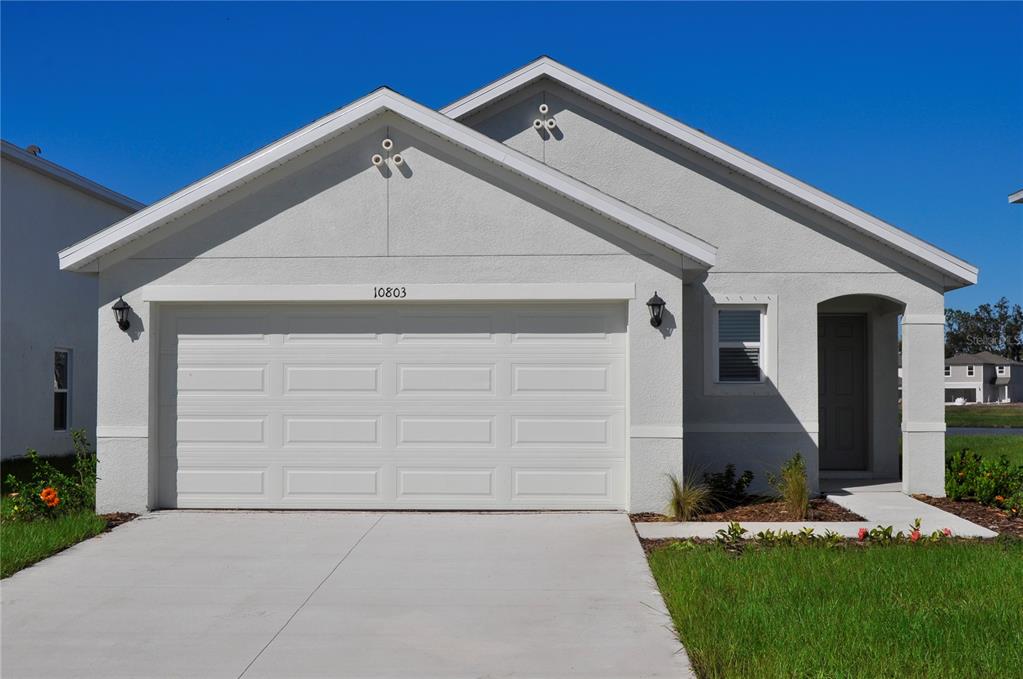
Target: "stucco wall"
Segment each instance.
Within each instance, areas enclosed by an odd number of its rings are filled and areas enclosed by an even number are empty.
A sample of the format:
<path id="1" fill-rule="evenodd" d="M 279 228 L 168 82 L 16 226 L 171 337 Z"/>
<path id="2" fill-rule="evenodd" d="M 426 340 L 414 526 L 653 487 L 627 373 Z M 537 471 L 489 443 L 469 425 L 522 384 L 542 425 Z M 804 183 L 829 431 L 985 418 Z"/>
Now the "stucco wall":
<path id="1" fill-rule="evenodd" d="M 97 291 L 96 277 L 59 271 L 57 263 L 57 251 L 126 216 L 129 212 L 3 157 L 2 164 L 2 196 L 0 220 L 0 294 L 0 329 L 2 402 L 0 408 L 0 451 L 4 458 L 20 456 L 30 447 L 45 455 L 67 453 L 71 448 L 70 433 L 53 431 L 53 353 L 56 348 L 72 350 L 70 385 L 69 429 L 84 428 L 93 441 L 96 418 L 96 330 L 94 310 Z"/>
<path id="2" fill-rule="evenodd" d="M 811 459 L 811 471 L 816 468 L 817 424 L 817 310 L 821 302 L 848 295 L 877 295 L 914 316 L 932 318 L 943 314 L 942 283 L 934 272 L 871 239 L 772 192 L 550 81 L 541 81 L 465 119 L 468 124 L 598 188 L 718 246 L 718 262 L 705 277 L 686 286 L 683 325 L 685 365 L 684 408 L 686 465 L 694 469 L 720 468 L 730 462 L 751 467 L 762 483 L 766 472 L 797 450 Z M 776 340 L 777 371 L 764 395 L 728 395 L 708 394 L 702 368 L 711 356 L 705 347 L 704 306 L 722 294 L 775 296 L 777 308 Z M 890 378 L 875 368 L 875 388 L 884 398 L 873 400 L 871 413 L 876 476 L 897 474 L 896 363 L 896 314 L 890 313 L 875 326 L 873 365 L 890 370 Z M 919 357 L 912 376 L 907 378 L 907 399 L 924 399 L 928 426 L 944 426 L 939 407 L 941 353 Z M 530 124 L 544 101 L 557 121 L 556 132 L 535 131 Z M 940 464 L 939 451 L 927 442 L 928 464 Z M 919 373 L 936 370 L 937 379 Z"/>
<path id="3" fill-rule="evenodd" d="M 463 151 L 389 116 L 310 152 L 176 225 L 174 234 L 158 242 L 140 241 L 105 262 L 100 278 L 99 338 L 100 510 L 142 510 L 155 505 L 156 406 L 153 338 L 157 335 L 158 305 L 143 302 L 143 285 L 293 284 L 538 283 L 635 282 L 637 298 L 629 302 L 630 413 L 633 430 L 647 426 L 682 431 L 682 337 L 674 331 L 674 314 L 680 315 L 683 296 L 681 257 L 653 244 L 637 247 L 641 237 L 580 208 L 553 204 L 519 177 L 494 175 L 492 169 Z M 662 510 L 666 499 L 663 473 L 681 470 L 681 439 L 675 435 L 648 439 L 645 434 L 630 438 L 630 507 L 638 511 Z M 407 162 L 401 171 L 382 172 L 368 163 L 384 136 L 391 137 Z M 108 317 L 110 304 L 122 293 L 136 313 L 131 331 L 122 334 Z M 668 302 L 668 320 L 660 331 L 650 327 L 645 301 L 656 289 Z"/>

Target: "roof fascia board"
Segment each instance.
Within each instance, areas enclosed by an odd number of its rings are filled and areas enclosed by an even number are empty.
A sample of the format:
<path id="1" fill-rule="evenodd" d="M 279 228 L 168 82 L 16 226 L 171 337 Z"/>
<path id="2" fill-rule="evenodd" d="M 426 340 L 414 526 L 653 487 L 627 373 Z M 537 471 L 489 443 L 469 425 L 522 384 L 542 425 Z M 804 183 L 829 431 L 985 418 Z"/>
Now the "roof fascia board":
<path id="1" fill-rule="evenodd" d="M 143 235 L 282 163 L 310 146 L 352 127 L 379 113 L 390 111 L 496 164 L 537 183 L 554 193 L 575 202 L 640 233 L 706 267 L 712 266 L 717 258 L 715 247 L 662 221 L 492 139 L 456 121 L 387 89 L 380 89 L 344 108 L 313 123 L 160 201 L 152 206 L 60 252 L 60 268 L 76 270 L 128 241 Z"/>
<path id="2" fill-rule="evenodd" d="M 1023 203 L 1023 189 L 1022 189 L 1010 195 L 1008 199 L 1009 203 Z"/>
<path id="3" fill-rule="evenodd" d="M 2 156 L 28 168 L 117 207 L 134 212 L 145 208 L 144 204 L 129 197 L 125 196 L 80 175 L 60 165 L 34 155 L 19 147 L 3 139 L 2 144 Z"/>
<path id="4" fill-rule="evenodd" d="M 977 283 L 978 268 L 900 229 L 831 196 L 686 125 L 601 84 L 548 58 L 544 57 L 445 107 L 441 112 L 459 120 L 545 76 L 592 99 L 629 119 L 772 188 L 789 197 L 806 204 L 901 251 L 930 265 L 964 284 Z"/>

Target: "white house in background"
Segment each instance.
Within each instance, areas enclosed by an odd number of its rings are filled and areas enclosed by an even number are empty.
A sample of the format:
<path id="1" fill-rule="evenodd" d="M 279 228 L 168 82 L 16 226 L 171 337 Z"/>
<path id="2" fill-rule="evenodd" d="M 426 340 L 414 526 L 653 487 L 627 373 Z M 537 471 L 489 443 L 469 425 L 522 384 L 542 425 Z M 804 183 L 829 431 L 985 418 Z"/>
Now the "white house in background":
<path id="1" fill-rule="evenodd" d="M 905 491 L 944 494 L 943 294 L 977 281 L 976 267 L 545 57 L 436 112 L 383 87 L 59 253 L 61 269 L 90 273 L 99 279 L 99 510 L 143 511 L 155 507 L 267 507 L 664 510 L 667 474 L 734 463 L 762 479 L 798 450 L 806 457 L 813 484 L 823 475 L 899 476 L 896 370 L 899 315 L 905 352 L 901 474 Z M 116 325 L 110 308 L 124 298 L 128 329 Z"/>
<path id="2" fill-rule="evenodd" d="M 0 450 L 3 458 L 22 456 L 29 447 L 43 454 L 61 454 L 71 450 L 70 430 L 83 427 L 93 438 L 96 412 L 96 328 L 95 301 L 98 289 L 95 277 L 72 274 L 57 269 L 55 251 L 137 211 L 143 205 L 40 157 L 38 148 L 22 149 L 3 140 L 0 179 L 0 343 Z"/>
<path id="3" fill-rule="evenodd" d="M 1019 362 L 988 352 L 980 352 L 973 354 L 957 354 L 945 360 L 944 376 L 945 380 L 945 403 L 953 403 L 961 397 L 967 403 L 1023 402 L 1023 363 Z"/>
<path id="4" fill-rule="evenodd" d="M 1022 189 L 1014 193 L 1009 196 L 1009 202 L 1018 204 L 1023 203 L 1023 189 Z"/>

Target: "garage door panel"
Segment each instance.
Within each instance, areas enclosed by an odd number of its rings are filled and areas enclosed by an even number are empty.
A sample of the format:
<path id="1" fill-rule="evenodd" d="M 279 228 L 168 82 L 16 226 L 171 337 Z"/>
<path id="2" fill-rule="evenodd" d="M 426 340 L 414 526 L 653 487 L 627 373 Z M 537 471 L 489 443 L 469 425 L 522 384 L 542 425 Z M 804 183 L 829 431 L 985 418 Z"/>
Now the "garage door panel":
<path id="1" fill-rule="evenodd" d="M 265 393 L 267 367 L 263 365 L 247 366 L 206 366 L 183 364 L 179 368 L 176 376 L 178 393 L 199 392 L 215 392 L 219 393 L 250 392 Z"/>
<path id="2" fill-rule="evenodd" d="M 365 447 L 371 444 L 378 447 L 380 443 L 380 417 L 328 417 L 284 416 L 284 436 L 283 445 L 288 448 L 305 444 L 319 444 L 342 447 Z"/>
<path id="3" fill-rule="evenodd" d="M 299 365 L 290 364 L 282 365 L 284 390 L 285 395 L 313 392 L 321 392 L 340 395 L 356 393 L 363 397 L 367 392 L 378 393 L 380 389 L 382 367 L 380 363 L 362 364 L 334 364 L 322 362 Z"/>
<path id="4" fill-rule="evenodd" d="M 244 444 L 265 443 L 266 418 L 216 416 L 212 417 L 202 417 L 178 414 L 176 437 L 178 444 L 203 443 L 234 444 Z"/>
<path id="5" fill-rule="evenodd" d="M 451 396 L 462 394 L 469 394 L 476 396 L 480 394 L 495 394 L 495 373 L 498 367 L 492 363 L 487 364 L 469 365 L 424 363 L 402 363 L 397 366 L 397 386 L 396 391 L 398 395 L 411 394 L 436 393 Z"/>
<path id="6" fill-rule="evenodd" d="M 613 304 L 531 306 L 415 305 L 370 309 L 363 306 L 267 307 L 236 309 L 170 308 L 162 324 L 160 457 L 162 505 L 183 507 L 488 508 L 619 508 L 625 504 L 625 308 Z"/>
<path id="7" fill-rule="evenodd" d="M 375 498 L 379 495 L 381 470 L 377 468 L 327 469 L 315 467 L 284 467 L 284 499 L 302 500 L 310 498 L 318 498 L 323 500 L 361 498 Z"/>

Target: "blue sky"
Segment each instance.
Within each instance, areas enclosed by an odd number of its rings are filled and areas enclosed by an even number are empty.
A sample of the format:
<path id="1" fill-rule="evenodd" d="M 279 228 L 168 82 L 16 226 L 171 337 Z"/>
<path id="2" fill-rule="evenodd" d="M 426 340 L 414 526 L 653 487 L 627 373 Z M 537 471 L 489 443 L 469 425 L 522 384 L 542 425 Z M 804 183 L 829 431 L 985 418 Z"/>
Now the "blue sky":
<path id="1" fill-rule="evenodd" d="M 522 4 L 2 4 L 2 65 L 0 126 L 4 138 L 19 145 L 38 144 L 47 158 L 138 199 L 149 203 L 383 84 L 432 107 L 441 106 L 544 53 L 982 267 L 980 285 L 949 294 L 947 304 L 966 308 L 1004 295 L 1023 303 L 1023 205 L 1008 205 L 1008 194 L 1023 187 L 1023 4 L 561 4 L 553 2 Z"/>

